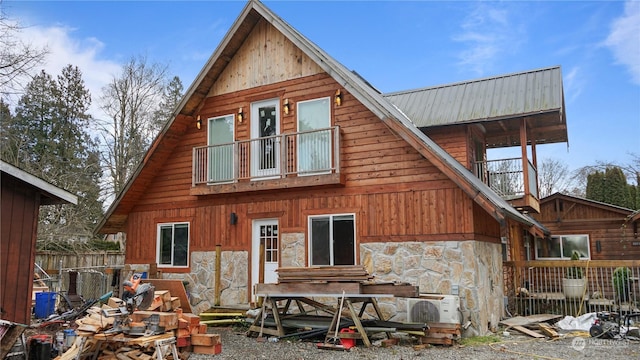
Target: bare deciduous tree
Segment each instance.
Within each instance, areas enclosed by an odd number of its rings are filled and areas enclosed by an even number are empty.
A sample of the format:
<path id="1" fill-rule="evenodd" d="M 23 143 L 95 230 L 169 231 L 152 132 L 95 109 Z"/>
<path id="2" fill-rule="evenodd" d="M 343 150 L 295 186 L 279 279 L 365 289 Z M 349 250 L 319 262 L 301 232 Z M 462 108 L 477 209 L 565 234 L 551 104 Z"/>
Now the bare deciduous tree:
<path id="1" fill-rule="evenodd" d="M 29 43 L 23 42 L 17 35 L 22 29 L 18 23 L 9 19 L 0 8 L 0 92 L 5 95 L 17 92 L 20 83 L 26 83 L 18 80 L 31 74 L 37 65 L 42 64 L 49 50 L 45 48 L 38 48 Z"/>
<path id="2" fill-rule="evenodd" d="M 549 158 L 545 158 L 541 163 L 539 167 L 538 172 L 540 198 L 544 198 L 557 192 L 567 192 L 570 186 L 570 172 L 568 168 L 568 165 L 557 159 Z"/>
<path id="3" fill-rule="evenodd" d="M 130 61 L 122 66 L 122 72 L 113 78 L 109 84 L 103 87 L 100 102 L 102 110 L 107 114 L 108 118 L 102 125 L 101 135 L 104 147 L 103 158 L 106 168 L 106 172 L 110 179 L 110 191 L 107 195 L 118 194 L 125 186 L 128 180 L 139 164 L 156 132 L 154 116 L 158 108 L 166 80 L 166 66 L 155 64 L 148 64 L 146 57 L 130 58 Z"/>

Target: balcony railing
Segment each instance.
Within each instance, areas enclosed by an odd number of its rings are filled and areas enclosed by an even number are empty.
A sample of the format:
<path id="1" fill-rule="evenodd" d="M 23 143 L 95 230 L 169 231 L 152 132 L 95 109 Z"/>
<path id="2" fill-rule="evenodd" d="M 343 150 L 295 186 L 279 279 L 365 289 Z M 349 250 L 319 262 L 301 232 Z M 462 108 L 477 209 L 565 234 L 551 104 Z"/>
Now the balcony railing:
<path id="1" fill-rule="evenodd" d="M 294 133 L 287 133 L 266 137 L 209 146 L 197 147 L 193 149 L 193 185 L 206 184 L 210 185 L 232 183 L 247 180 L 263 180 L 339 173 L 340 163 L 339 127 L 328 128 Z"/>
<path id="2" fill-rule="evenodd" d="M 528 167 L 528 179 L 525 179 L 522 158 L 511 158 L 509 159 L 504 159 L 485 161 L 480 161 L 475 163 L 475 172 L 478 177 L 500 196 L 507 200 L 523 197 L 525 194 L 525 181 L 528 181 L 530 195 L 538 199 L 537 182 L 537 170 L 530 161 L 527 161 Z"/>
<path id="3" fill-rule="evenodd" d="M 537 261 L 504 262 L 505 295 L 509 298 L 509 312 L 513 315 L 529 315 L 546 313 L 575 316 L 588 312 L 611 311 L 626 313 L 638 312 L 640 305 L 640 261 L 632 260 L 618 260 L 614 261 L 604 260 L 581 261 L 563 260 L 541 260 Z"/>

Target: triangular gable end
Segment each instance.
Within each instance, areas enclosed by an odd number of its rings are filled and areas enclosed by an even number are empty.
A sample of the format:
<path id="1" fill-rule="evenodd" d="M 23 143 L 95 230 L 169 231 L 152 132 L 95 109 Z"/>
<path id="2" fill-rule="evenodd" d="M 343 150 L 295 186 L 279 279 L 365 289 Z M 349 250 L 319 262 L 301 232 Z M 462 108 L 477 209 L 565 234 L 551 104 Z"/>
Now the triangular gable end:
<path id="1" fill-rule="evenodd" d="M 572 206 L 579 205 L 599 211 L 603 217 L 607 214 L 611 214 L 614 217 L 626 217 L 633 213 L 633 210 L 619 206 L 584 198 L 565 194 L 557 192 L 540 200 L 541 210 L 545 207 L 555 207 L 557 201 L 563 200 L 562 201 L 574 205 L 565 204 L 563 207 L 565 211 L 570 210 Z"/>
<path id="2" fill-rule="evenodd" d="M 230 61 L 222 71 L 208 93 L 210 97 L 284 81 L 317 74 L 324 73 L 323 69 L 307 56 L 291 41 L 273 26 L 265 20 L 261 18 L 254 28 Z"/>

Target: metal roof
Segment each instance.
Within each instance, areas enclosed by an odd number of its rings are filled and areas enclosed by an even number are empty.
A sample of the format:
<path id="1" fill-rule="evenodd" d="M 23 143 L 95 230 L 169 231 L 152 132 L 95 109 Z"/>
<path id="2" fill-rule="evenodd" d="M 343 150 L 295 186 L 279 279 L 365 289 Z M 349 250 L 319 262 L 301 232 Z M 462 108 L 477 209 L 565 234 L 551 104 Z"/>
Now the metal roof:
<path id="1" fill-rule="evenodd" d="M 426 127 L 474 122 L 559 111 L 561 112 L 561 122 L 565 122 L 562 78 L 560 66 L 546 68 L 511 74 L 444 85 L 385 94 L 385 98 L 397 106 L 419 127 Z"/>

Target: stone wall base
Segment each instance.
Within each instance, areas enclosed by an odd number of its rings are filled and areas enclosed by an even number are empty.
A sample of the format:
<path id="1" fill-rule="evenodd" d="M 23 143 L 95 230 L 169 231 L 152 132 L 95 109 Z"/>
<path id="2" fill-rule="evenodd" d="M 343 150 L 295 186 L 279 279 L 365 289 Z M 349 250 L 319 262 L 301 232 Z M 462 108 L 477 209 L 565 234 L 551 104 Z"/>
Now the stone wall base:
<path id="1" fill-rule="evenodd" d="M 419 286 L 420 293 L 453 294 L 457 291 L 460 301 L 462 324 L 468 323 L 463 336 L 484 335 L 496 329 L 503 314 L 503 276 L 501 246 L 497 244 L 475 241 L 448 241 L 444 242 L 404 242 L 368 243 L 360 245 L 360 261 L 378 282 L 406 282 Z M 187 288 L 193 313 L 198 314 L 214 306 L 215 292 L 215 251 L 207 252 L 192 252 L 191 257 L 191 272 L 186 274 L 176 273 L 163 273 L 163 279 L 178 279 L 189 282 Z M 247 304 L 250 292 L 249 285 L 249 251 L 223 251 L 221 261 L 221 288 L 220 305 L 230 305 Z M 304 234 L 281 234 L 281 266 L 305 266 Z M 385 318 L 396 321 L 407 321 L 407 301 L 403 298 L 380 298 L 379 304 Z M 135 270 L 147 265 L 131 265 Z"/>

